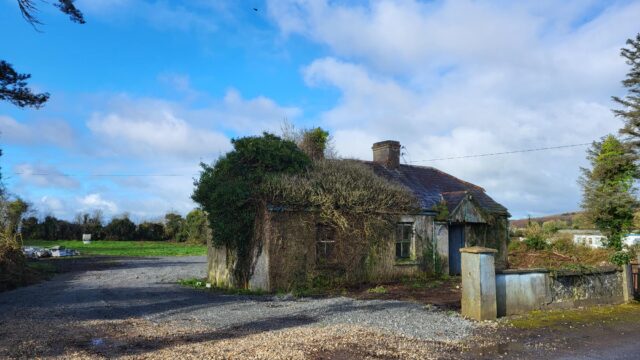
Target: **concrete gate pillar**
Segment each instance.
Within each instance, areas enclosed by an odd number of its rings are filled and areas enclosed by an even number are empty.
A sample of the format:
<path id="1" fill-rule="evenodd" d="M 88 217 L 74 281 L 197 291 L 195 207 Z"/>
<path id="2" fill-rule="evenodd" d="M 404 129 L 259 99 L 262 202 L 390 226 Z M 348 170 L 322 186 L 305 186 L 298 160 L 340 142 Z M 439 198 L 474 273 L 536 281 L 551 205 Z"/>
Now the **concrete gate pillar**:
<path id="1" fill-rule="evenodd" d="M 622 266 L 623 271 L 622 276 L 623 274 L 623 292 L 624 302 L 626 303 L 630 302 L 634 300 L 634 290 L 631 264 L 626 264 Z"/>
<path id="2" fill-rule="evenodd" d="M 461 311 L 463 316 L 480 321 L 485 320 L 495 320 L 497 316 L 496 291 L 495 270 L 495 262 L 494 257 L 497 252 L 495 249 L 480 247 L 469 247 L 460 249 L 461 257 L 462 292 L 461 307 Z"/>

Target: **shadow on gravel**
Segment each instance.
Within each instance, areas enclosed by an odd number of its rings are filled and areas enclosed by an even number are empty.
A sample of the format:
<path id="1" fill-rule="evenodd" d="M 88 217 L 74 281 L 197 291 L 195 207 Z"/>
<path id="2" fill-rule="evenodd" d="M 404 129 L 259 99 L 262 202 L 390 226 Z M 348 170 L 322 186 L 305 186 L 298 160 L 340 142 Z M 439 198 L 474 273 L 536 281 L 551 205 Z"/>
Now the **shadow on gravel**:
<path id="1" fill-rule="evenodd" d="M 183 267 L 191 265 L 206 264 L 202 261 L 192 260 L 166 261 L 166 258 L 156 257 L 133 257 L 111 256 L 92 256 L 88 257 L 50 258 L 41 259 L 35 261 L 44 264 L 49 264 L 55 267 L 59 273 L 91 271 L 98 271 L 116 268 L 127 268 L 131 269 L 140 268 L 156 268 L 179 267 Z"/>
<path id="2" fill-rule="evenodd" d="M 233 296 L 211 296 L 205 293 L 171 286 L 137 287 L 84 288 L 80 289 L 71 287 L 69 283 L 73 281 L 73 277 L 57 287 L 55 293 L 40 296 L 19 303 L 21 310 L 52 310 L 51 316 L 72 318 L 77 320 L 124 319 L 143 316 L 151 316 L 159 314 L 168 315 L 186 313 L 206 307 L 221 305 L 230 302 L 237 302 L 240 298 Z M 4 312 L 3 303 L 9 305 L 18 305 L 12 301 L 4 301 L 0 296 L 0 312 Z"/>
<path id="3" fill-rule="evenodd" d="M 199 332 L 171 334 L 156 336 L 152 334 L 138 335 L 135 329 L 129 330 L 121 327 L 118 332 L 125 335 L 114 336 L 109 329 L 101 329 L 99 324 L 96 328 L 86 328 L 80 327 L 73 333 L 84 334 L 92 334 L 93 339 L 77 339 L 67 343 L 66 349 L 51 349 L 52 353 L 38 354 L 45 356 L 59 356 L 69 350 L 69 346 L 78 350 L 85 350 L 100 356 L 104 356 L 110 358 L 124 356 L 135 356 L 181 345 L 195 344 L 205 342 L 236 339 L 255 334 L 272 331 L 282 330 L 315 323 L 316 319 L 306 316 L 283 316 L 274 317 L 222 329 Z M 103 342 L 97 345 L 91 341 L 99 337 Z"/>
<path id="4" fill-rule="evenodd" d="M 51 265 L 57 273 L 79 272 L 88 271 L 97 271 L 106 270 L 123 266 L 119 261 L 125 259 L 121 257 L 99 256 L 92 256 L 90 257 L 79 257 L 57 258 L 48 258 L 36 260 L 32 260 L 31 262 L 35 263 Z"/>

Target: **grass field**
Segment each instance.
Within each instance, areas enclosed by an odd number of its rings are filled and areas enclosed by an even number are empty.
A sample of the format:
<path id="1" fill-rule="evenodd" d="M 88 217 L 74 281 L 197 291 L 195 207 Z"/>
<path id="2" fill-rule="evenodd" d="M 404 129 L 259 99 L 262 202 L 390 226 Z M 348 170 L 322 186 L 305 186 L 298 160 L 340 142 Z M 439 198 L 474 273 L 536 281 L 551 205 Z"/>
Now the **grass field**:
<path id="1" fill-rule="evenodd" d="M 23 245 L 49 248 L 55 246 L 63 246 L 67 248 L 78 250 L 83 255 L 100 255 L 123 256 L 187 256 L 206 255 L 206 245 L 200 245 L 166 242 L 134 241 L 94 241 L 90 244 L 85 244 L 81 241 L 57 240 L 59 241 L 25 241 Z"/>

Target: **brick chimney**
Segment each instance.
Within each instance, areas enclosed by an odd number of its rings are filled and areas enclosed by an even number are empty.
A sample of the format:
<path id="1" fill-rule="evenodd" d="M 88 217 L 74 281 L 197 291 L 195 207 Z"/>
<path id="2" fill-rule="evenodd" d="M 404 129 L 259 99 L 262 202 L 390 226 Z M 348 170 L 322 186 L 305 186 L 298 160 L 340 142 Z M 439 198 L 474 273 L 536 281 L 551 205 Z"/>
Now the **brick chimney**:
<path id="1" fill-rule="evenodd" d="M 373 144 L 372 148 L 373 152 L 373 162 L 380 164 L 384 166 L 389 169 L 397 169 L 400 164 L 400 151 L 401 147 L 399 141 L 390 140 L 379 142 Z"/>

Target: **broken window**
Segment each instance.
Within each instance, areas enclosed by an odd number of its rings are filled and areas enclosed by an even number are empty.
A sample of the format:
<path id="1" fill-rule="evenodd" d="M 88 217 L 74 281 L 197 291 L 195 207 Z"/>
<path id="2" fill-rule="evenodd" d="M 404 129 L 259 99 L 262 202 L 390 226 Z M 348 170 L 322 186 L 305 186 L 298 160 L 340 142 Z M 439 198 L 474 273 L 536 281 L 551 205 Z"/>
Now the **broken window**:
<path id="1" fill-rule="evenodd" d="M 333 227 L 323 224 L 317 224 L 316 251 L 316 257 L 318 264 L 324 264 L 336 262 L 337 256 L 335 234 L 335 230 Z"/>
<path id="2" fill-rule="evenodd" d="M 411 246 L 413 235 L 413 223 L 398 223 L 397 227 L 396 250 L 396 259 L 403 259 L 410 258 L 411 254 Z"/>

